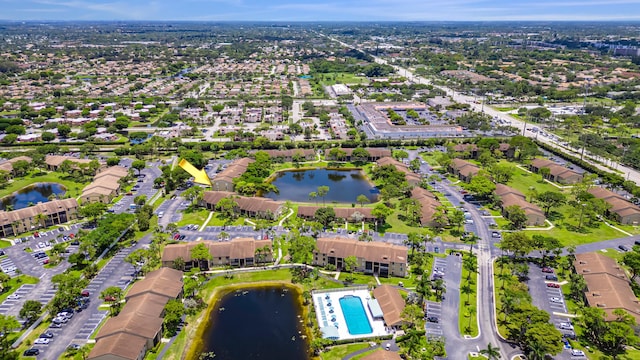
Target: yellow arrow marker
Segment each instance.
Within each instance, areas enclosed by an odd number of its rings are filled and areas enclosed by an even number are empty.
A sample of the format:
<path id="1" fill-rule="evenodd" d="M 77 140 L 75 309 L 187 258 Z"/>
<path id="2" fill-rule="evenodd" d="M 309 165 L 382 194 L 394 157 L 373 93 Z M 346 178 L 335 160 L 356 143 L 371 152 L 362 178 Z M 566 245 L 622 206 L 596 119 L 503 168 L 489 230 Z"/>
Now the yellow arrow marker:
<path id="1" fill-rule="evenodd" d="M 205 185 L 212 186 L 211 182 L 205 170 L 199 170 L 196 168 L 185 159 L 181 159 L 178 164 L 182 169 L 186 171 L 194 177 L 194 182 Z"/>

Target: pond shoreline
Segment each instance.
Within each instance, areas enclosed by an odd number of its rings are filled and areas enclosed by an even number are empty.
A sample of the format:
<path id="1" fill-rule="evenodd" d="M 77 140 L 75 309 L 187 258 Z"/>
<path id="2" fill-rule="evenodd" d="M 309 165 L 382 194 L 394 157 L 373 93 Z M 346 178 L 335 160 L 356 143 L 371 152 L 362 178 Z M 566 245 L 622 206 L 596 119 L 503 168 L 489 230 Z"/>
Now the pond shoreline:
<path id="1" fill-rule="evenodd" d="M 295 299 L 299 304 L 302 309 L 302 319 L 306 319 L 309 311 L 307 306 L 305 306 L 302 298 L 302 294 L 304 290 L 301 286 L 283 281 L 264 281 L 234 284 L 222 286 L 213 290 L 208 299 L 202 299 L 209 305 L 200 312 L 196 322 L 191 330 L 191 334 L 187 334 L 187 347 L 185 347 L 183 355 L 180 359 L 187 360 L 197 360 L 203 349 L 205 332 L 209 326 L 209 320 L 213 311 L 216 310 L 219 303 L 223 298 L 231 293 L 242 290 L 251 290 L 256 289 L 280 287 L 295 291 Z M 312 358 L 310 351 L 310 341 L 312 337 L 311 329 L 304 322 L 301 327 L 306 339 L 307 350 L 311 360 Z"/>

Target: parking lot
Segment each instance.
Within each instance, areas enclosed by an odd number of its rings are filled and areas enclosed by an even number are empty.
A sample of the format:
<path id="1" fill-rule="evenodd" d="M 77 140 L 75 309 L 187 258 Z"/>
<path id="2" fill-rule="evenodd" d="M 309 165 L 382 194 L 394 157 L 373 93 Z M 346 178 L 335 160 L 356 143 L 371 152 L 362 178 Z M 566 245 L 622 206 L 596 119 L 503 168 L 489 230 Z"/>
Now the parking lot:
<path id="1" fill-rule="evenodd" d="M 440 321 L 442 313 L 441 309 L 442 305 L 441 303 L 430 301 L 425 301 L 425 317 L 427 318 L 434 317 L 438 319 L 438 323 L 427 321 L 425 326 L 426 328 L 426 337 L 440 337 L 444 335 L 442 327 L 442 323 Z"/>
<path id="2" fill-rule="evenodd" d="M 563 334 L 570 337 L 575 336 L 571 317 L 561 315 L 567 313 L 567 310 L 560 283 L 550 279 L 555 276 L 555 271 L 549 267 L 544 270 L 536 264 L 530 263 L 529 279 L 527 284 L 532 297 L 532 301 L 534 305 L 550 314 L 550 321 Z M 574 359 L 569 351 L 572 350 L 565 345 L 565 350 L 553 358 L 557 359 Z M 549 281 L 545 278 L 549 276 Z"/>

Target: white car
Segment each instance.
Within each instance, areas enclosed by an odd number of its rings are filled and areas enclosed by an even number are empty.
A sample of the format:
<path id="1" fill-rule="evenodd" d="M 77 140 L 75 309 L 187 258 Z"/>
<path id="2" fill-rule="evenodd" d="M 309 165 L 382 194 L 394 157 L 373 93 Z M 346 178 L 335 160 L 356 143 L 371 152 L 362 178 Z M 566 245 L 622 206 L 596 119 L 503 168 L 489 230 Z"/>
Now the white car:
<path id="1" fill-rule="evenodd" d="M 16 299 L 20 299 L 21 297 L 20 295 L 16 294 L 12 294 L 8 296 L 7 299 L 12 299 L 12 300 Z"/>
<path id="2" fill-rule="evenodd" d="M 571 356 L 581 357 L 585 357 L 586 356 L 584 352 L 582 350 L 574 349 L 572 350 L 571 351 Z"/>
<path id="3" fill-rule="evenodd" d="M 574 327 L 569 323 L 560 323 L 560 328 L 564 330 L 574 330 Z"/>
<path id="4" fill-rule="evenodd" d="M 37 338 L 34 342 L 34 344 L 48 344 L 50 343 L 50 339 L 46 338 Z"/>
<path id="5" fill-rule="evenodd" d="M 563 303 L 563 300 L 557 297 L 551 297 L 550 300 L 551 302 L 556 303 Z"/>

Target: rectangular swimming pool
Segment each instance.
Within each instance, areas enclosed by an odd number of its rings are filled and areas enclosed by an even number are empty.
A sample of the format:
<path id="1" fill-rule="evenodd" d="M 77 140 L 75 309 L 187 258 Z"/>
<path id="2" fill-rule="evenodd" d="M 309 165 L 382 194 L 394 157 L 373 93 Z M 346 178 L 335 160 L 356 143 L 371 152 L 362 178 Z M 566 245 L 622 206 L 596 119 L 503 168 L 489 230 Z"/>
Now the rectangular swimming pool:
<path id="1" fill-rule="evenodd" d="M 340 306 L 342 310 L 348 330 L 349 334 L 354 335 L 372 334 L 372 328 L 367 317 L 361 298 L 356 296 L 347 295 L 339 299 Z"/>

